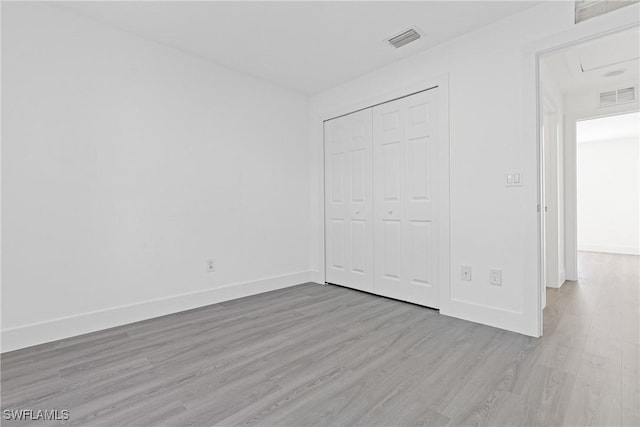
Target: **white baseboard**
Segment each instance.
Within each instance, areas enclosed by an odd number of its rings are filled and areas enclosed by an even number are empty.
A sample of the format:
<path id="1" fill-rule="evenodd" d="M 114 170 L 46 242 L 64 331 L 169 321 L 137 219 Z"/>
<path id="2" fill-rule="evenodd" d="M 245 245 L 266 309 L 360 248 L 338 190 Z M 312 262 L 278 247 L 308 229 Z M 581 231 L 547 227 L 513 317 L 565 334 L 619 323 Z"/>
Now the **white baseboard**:
<path id="1" fill-rule="evenodd" d="M 567 270 L 563 269 L 559 271 L 557 283 L 548 283 L 547 286 L 549 288 L 560 288 L 566 280 L 566 271 Z"/>
<path id="2" fill-rule="evenodd" d="M 584 245 L 582 244 L 578 246 L 578 251 L 597 252 L 610 253 L 632 255 L 640 255 L 640 248 L 636 247 L 605 246 L 601 245 Z"/>
<path id="3" fill-rule="evenodd" d="M 6 352 L 48 342 L 92 332 L 204 306 L 296 285 L 310 281 L 310 271 L 294 273 L 245 282 L 189 293 L 123 306 L 71 316 L 33 324 L 8 329 L 1 331 L 1 352 Z"/>
<path id="4" fill-rule="evenodd" d="M 440 314 L 441 314 L 476 323 L 494 327 L 525 335 L 537 337 L 534 331 L 529 330 L 525 323 L 525 317 L 522 312 L 514 310 L 505 309 L 452 298 L 448 303 L 446 308 L 441 307 Z"/>
<path id="5" fill-rule="evenodd" d="M 324 275 L 323 272 L 316 270 L 311 270 L 310 273 L 310 281 L 316 283 L 323 284 L 325 283 L 324 279 Z"/>

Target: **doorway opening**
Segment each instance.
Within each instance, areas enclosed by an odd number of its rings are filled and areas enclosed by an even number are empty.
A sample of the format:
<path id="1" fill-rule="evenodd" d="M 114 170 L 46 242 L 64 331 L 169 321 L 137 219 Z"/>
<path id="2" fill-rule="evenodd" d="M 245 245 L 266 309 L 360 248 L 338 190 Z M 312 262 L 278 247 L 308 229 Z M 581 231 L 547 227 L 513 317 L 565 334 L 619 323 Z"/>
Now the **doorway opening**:
<path id="1" fill-rule="evenodd" d="M 639 253 L 639 157 L 638 140 L 639 114 L 638 91 L 640 76 L 640 29 L 635 27 L 548 52 L 539 56 L 540 194 L 540 223 L 541 295 L 543 309 L 588 282 L 585 277 L 610 274 L 603 257 L 587 255 L 599 253 L 638 258 Z M 546 313 L 559 311 L 556 307 L 542 312 L 546 323 Z"/>
<path id="2" fill-rule="evenodd" d="M 640 255 L 640 112 L 634 112 L 599 118 L 580 120 L 576 125 L 577 171 L 577 248 L 579 252 L 595 252 L 634 255 Z M 580 271 L 581 257 L 578 261 Z"/>

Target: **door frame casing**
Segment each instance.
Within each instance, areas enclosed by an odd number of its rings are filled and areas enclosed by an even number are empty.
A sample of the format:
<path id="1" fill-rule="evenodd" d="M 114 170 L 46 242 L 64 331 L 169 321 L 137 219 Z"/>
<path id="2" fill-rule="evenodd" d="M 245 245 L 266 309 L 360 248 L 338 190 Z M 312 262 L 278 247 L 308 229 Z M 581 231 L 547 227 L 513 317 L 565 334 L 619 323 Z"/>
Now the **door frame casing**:
<path id="1" fill-rule="evenodd" d="M 525 211 L 523 212 L 525 232 L 524 239 L 524 253 L 525 257 L 524 270 L 525 328 L 530 336 L 543 336 L 542 290 L 543 282 L 542 251 L 544 232 L 541 226 L 541 210 L 543 191 L 540 184 L 543 171 L 540 156 L 540 125 L 541 121 L 540 112 L 541 93 L 540 88 L 540 56 L 623 31 L 640 27 L 640 21 L 633 13 L 604 15 L 598 19 L 583 22 L 559 33 L 531 43 L 522 48 L 522 121 L 523 175 L 535 177 L 537 185 L 524 188 Z"/>
<path id="2" fill-rule="evenodd" d="M 560 182 L 564 183 L 563 177 L 564 173 L 563 158 L 564 149 L 563 136 L 559 132 L 563 127 L 563 116 L 559 105 L 561 101 L 547 93 L 542 93 L 542 132 L 546 132 L 549 141 L 545 141 L 543 133 L 543 153 L 548 166 L 544 177 L 545 185 L 544 191 L 551 190 L 550 194 L 544 194 L 545 215 L 544 217 L 545 229 L 544 266 L 545 270 L 545 286 L 559 288 L 564 280 L 564 262 L 560 264 L 560 244 L 561 238 L 564 234 L 564 206 L 562 196 L 560 192 Z M 550 124 L 551 129 L 546 129 L 544 123 Z"/>
<path id="3" fill-rule="evenodd" d="M 440 252 L 437 270 L 439 280 L 437 285 L 438 291 L 439 309 L 444 315 L 448 311 L 450 296 L 450 278 L 451 274 L 450 259 L 450 153 L 449 126 L 449 77 L 447 73 L 417 82 L 413 84 L 378 93 L 373 93 L 368 97 L 354 101 L 346 105 L 323 112 L 316 116 L 316 123 L 321 123 L 323 128 L 322 137 L 322 165 L 318 179 L 323 183 L 321 199 L 322 210 L 321 227 L 323 237 L 321 241 L 322 249 L 319 275 L 323 283 L 326 283 L 326 231 L 325 181 L 324 122 L 331 119 L 430 89 L 438 88 L 438 141 L 440 145 L 439 155 L 438 182 L 438 193 L 441 197 L 437 210 L 440 222 L 438 232 L 438 244 Z"/>

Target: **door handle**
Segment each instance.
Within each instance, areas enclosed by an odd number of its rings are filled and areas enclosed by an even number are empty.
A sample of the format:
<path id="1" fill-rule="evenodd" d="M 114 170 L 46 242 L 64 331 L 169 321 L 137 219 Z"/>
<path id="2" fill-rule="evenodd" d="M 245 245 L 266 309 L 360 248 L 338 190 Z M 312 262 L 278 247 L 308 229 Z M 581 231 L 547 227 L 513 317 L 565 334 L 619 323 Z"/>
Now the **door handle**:
<path id="1" fill-rule="evenodd" d="M 391 215 L 393 212 L 392 210 L 389 210 L 388 213 L 389 214 Z"/>
<path id="2" fill-rule="evenodd" d="M 357 215 L 359 215 L 360 211 L 358 210 L 356 210 L 355 213 Z"/>

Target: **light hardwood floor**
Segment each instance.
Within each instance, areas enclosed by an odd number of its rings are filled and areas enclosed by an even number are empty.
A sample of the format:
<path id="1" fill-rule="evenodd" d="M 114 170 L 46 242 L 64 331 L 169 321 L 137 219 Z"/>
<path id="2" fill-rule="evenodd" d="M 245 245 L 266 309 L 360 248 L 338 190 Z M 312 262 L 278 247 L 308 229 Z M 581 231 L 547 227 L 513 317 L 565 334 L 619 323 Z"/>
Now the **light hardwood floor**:
<path id="1" fill-rule="evenodd" d="M 580 253 L 580 282 L 567 282 L 560 290 L 549 289 L 545 320 L 545 337 L 537 339 L 439 315 L 436 311 L 335 286 L 307 284 L 12 352 L 2 355 L 2 409 L 68 409 L 71 415 L 66 424 L 82 426 L 238 425 L 337 426 L 362 425 L 424 425 L 557 426 L 561 425 L 640 426 L 640 395 L 638 339 L 639 257 L 589 253 Z M 59 425 L 63 422 L 33 422 L 29 425 Z M 22 424 L 3 421 L 3 427 Z"/>

